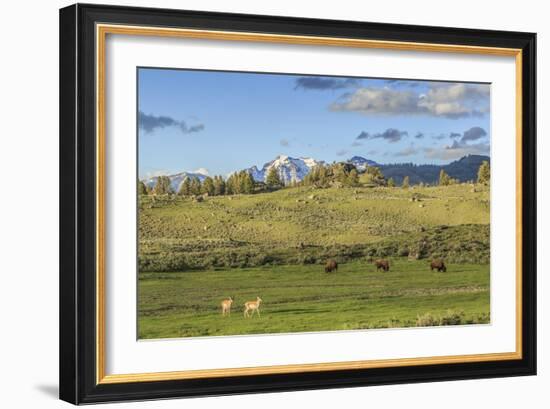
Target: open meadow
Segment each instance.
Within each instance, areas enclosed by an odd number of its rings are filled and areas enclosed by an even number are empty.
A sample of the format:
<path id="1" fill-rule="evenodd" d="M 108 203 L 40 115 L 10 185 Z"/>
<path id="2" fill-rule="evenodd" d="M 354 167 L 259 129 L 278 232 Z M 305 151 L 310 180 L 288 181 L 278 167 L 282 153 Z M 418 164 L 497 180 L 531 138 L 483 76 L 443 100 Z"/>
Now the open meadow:
<path id="1" fill-rule="evenodd" d="M 448 186 L 399 188 L 379 187 L 350 187 L 318 189 L 310 186 L 291 187 L 267 193 L 203 197 L 161 196 L 139 196 L 139 251 L 138 330 L 140 339 L 219 335 L 250 334 L 484 323 L 489 323 L 489 188 L 481 185 L 463 183 Z M 247 319 L 243 318 L 243 304 L 259 296 L 262 300 L 260 315 Z M 222 317 L 220 302 L 229 296 L 234 299 L 231 316 Z M 430 260 L 443 257 L 447 266 L 447 272 L 430 271 Z M 390 272 L 377 271 L 372 261 L 378 258 L 389 259 Z M 325 274 L 324 265 L 329 258 L 338 261 L 338 271 Z"/>
<path id="2" fill-rule="evenodd" d="M 341 265 L 337 273 L 325 273 L 322 267 L 317 265 L 277 266 L 178 273 L 145 273 L 140 276 L 139 297 L 139 339 L 201 336 L 361 329 L 480 323 L 489 323 L 489 265 L 449 264 L 447 273 L 430 272 L 427 261 L 409 261 L 405 260 L 390 260 L 392 267 L 389 272 L 376 272 L 374 265 L 358 261 Z M 249 300 L 255 300 L 259 294 L 262 299 L 260 316 L 243 317 L 243 304 Z M 230 296 L 234 299 L 231 316 L 221 316 L 220 301 Z"/>

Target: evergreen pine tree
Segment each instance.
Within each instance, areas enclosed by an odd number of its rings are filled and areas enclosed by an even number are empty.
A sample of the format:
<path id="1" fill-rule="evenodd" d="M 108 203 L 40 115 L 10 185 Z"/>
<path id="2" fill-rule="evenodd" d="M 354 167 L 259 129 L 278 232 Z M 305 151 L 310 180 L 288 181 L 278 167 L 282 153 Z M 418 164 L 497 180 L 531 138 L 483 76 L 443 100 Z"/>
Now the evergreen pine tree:
<path id="1" fill-rule="evenodd" d="M 191 181 L 190 188 L 190 194 L 193 195 L 200 195 L 201 193 L 201 183 L 199 178 L 195 177 L 193 177 Z"/>
<path id="2" fill-rule="evenodd" d="M 359 178 L 357 170 L 355 168 L 351 170 L 348 175 L 348 182 L 349 186 L 358 186 L 359 184 Z"/>
<path id="3" fill-rule="evenodd" d="M 214 181 L 213 179 L 214 187 L 214 195 L 224 195 L 225 193 L 225 183 L 222 177 L 220 176 L 214 176 Z"/>
<path id="4" fill-rule="evenodd" d="M 187 177 L 180 183 L 178 191 L 178 195 L 187 196 L 189 196 L 191 193 L 191 181 L 189 177 Z"/>
<path id="5" fill-rule="evenodd" d="M 226 182 L 226 194 L 231 195 L 236 194 L 235 189 L 235 174 L 231 174 L 228 178 Z"/>
<path id="6" fill-rule="evenodd" d="M 333 176 L 334 180 L 341 183 L 343 185 L 347 185 L 347 177 L 348 175 L 344 168 L 343 164 L 339 163 L 332 165 Z"/>
<path id="7" fill-rule="evenodd" d="M 171 186 L 170 180 L 168 176 L 158 176 L 155 185 L 153 189 L 153 193 L 157 195 L 162 195 L 169 194 L 173 193 Z"/>
<path id="8" fill-rule="evenodd" d="M 318 185 L 322 187 L 328 186 L 329 181 L 328 170 L 326 166 L 324 165 L 319 165 L 318 168 Z"/>
<path id="9" fill-rule="evenodd" d="M 210 196 L 214 195 L 215 188 L 214 186 L 214 182 L 212 178 L 208 176 L 204 180 L 202 184 L 201 191 L 202 193 L 206 193 Z"/>
<path id="10" fill-rule="evenodd" d="M 278 172 L 276 168 L 275 167 L 271 167 L 269 171 L 266 179 L 266 183 L 269 188 L 278 188 L 282 187 L 282 183 Z"/>
<path id="11" fill-rule="evenodd" d="M 393 178 L 391 177 L 390 177 L 387 182 L 387 186 L 390 187 L 395 187 L 395 182 Z"/>
<path id="12" fill-rule="evenodd" d="M 479 168 L 478 173 L 478 177 L 477 182 L 480 184 L 488 185 L 490 182 L 490 166 L 488 161 L 483 161 Z"/>
<path id="13" fill-rule="evenodd" d="M 386 183 L 385 177 L 379 167 L 371 166 L 367 166 L 365 173 L 368 175 L 368 180 L 372 183 L 376 184 L 377 185 L 385 185 Z"/>
<path id="14" fill-rule="evenodd" d="M 242 180 L 242 192 L 246 194 L 250 194 L 254 193 L 254 190 L 255 182 L 252 176 L 249 172 L 245 171 L 244 170 L 241 176 Z"/>
<path id="15" fill-rule="evenodd" d="M 442 186 L 446 186 L 450 184 L 451 184 L 451 180 L 448 174 L 442 169 L 441 168 L 439 179 L 439 185 Z"/>
<path id="16" fill-rule="evenodd" d="M 310 171 L 304 178 L 302 182 L 304 186 L 308 186 L 317 185 L 320 180 L 320 172 L 322 165 L 315 165 Z"/>
<path id="17" fill-rule="evenodd" d="M 148 194 L 148 190 L 147 187 L 143 181 L 138 181 L 138 195 L 146 195 Z"/>
<path id="18" fill-rule="evenodd" d="M 222 176 L 218 176 L 219 182 L 219 187 L 220 195 L 222 195 L 226 194 L 226 183 Z"/>
<path id="19" fill-rule="evenodd" d="M 236 182 L 238 187 L 237 188 L 238 193 L 242 194 L 245 193 L 245 175 L 246 171 L 242 170 L 244 171 L 240 171 L 236 176 Z"/>

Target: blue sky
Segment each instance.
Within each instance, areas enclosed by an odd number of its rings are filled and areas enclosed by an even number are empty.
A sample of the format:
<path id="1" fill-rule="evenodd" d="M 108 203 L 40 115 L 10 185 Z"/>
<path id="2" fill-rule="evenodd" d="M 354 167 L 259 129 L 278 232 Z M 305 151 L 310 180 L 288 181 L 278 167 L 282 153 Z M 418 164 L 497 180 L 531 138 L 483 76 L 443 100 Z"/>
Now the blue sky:
<path id="1" fill-rule="evenodd" d="M 139 178 L 205 169 L 212 175 L 228 173 L 255 165 L 261 166 L 281 154 L 296 157 L 311 157 L 328 162 L 345 160 L 357 155 L 382 163 L 408 162 L 441 164 L 450 162 L 468 154 L 489 154 L 490 126 L 490 85 L 482 84 L 295 75 L 140 68 L 138 72 L 138 114 Z"/>

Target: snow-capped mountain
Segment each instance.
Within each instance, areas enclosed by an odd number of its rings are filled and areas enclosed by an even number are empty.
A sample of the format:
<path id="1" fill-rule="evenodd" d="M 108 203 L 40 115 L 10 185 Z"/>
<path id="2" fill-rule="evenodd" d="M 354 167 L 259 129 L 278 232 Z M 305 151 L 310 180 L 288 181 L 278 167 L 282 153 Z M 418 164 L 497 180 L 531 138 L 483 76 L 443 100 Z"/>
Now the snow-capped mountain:
<path id="1" fill-rule="evenodd" d="M 183 172 L 172 175 L 168 175 L 170 181 L 171 187 L 174 192 L 177 192 L 181 183 L 188 178 L 198 178 L 202 182 L 208 175 L 199 171 L 193 172 Z M 152 188 L 155 186 L 158 178 L 159 177 L 155 176 L 145 180 L 144 181 L 147 187 Z"/>
<path id="2" fill-rule="evenodd" d="M 318 165 L 324 164 L 325 163 L 308 157 L 294 158 L 284 155 L 279 155 L 277 158 L 267 163 L 260 169 L 256 166 L 247 169 L 254 179 L 254 180 L 264 182 L 268 176 L 269 172 L 273 167 L 278 171 L 280 179 L 287 185 L 293 182 L 300 182 L 309 173 L 312 168 Z"/>
<path id="3" fill-rule="evenodd" d="M 356 167 L 358 171 L 363 171 L 365 170 L 367 166 L 379 166 L 379 164 L 374 161 L 365 158 L 360 156 L 354 156 L 347 161 L 347 162 L 352 164 Z"/>
<path id="4" fill-rule="evenodd" d="M 284 155 L 279 155 L 273 160 L 264 164 L 260 170 L 256 165 L 244 170 L 249 172 L 255 181 L 261 182 L 265 182 L 271 168 L 275 168 L 284 184 L 288 185 L 294 182 L 299 182 L 316 166 L 325 164 L 326 162 L 308 157 L 295 158 Z M 168 176 L 170 180 L 172 189 L 176 192 L 179 190 L 180 184 L 188 178 L 197 178 L 202 182 L 208 175 L 206 170 L 200 169 L 192 172 L 182 172 Z M 376 162 L 359 156 L 354 156 L 346 162 L 353 164 L 359 171 L 364 171 L 367 166 L 379 166 Z M 150 188 L 153 188 L 157 184 L 158 175 L 142 181 Z"/>

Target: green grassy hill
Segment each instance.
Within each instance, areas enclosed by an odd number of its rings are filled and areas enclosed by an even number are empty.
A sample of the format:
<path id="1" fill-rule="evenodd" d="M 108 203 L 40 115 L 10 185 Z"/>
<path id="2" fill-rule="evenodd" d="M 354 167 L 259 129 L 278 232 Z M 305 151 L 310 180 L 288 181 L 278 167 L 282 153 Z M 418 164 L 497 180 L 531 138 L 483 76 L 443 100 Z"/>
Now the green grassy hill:
<path id="1" fill-rule="evenodd" d="M 385 188 L 340 188 L 318 189 L 307 187 L 289 188 L 270 193 L 209 197 L 202 201 L 176 196 L 153 197 L 141 195 L 139 206 L 139 259 L 140 271 L 173 271 L 270 265 L 324 263 L 328 257 L 335 257 L 340 263 L 368 257 L 407 256 L 415 259 L 443 257 L 449 262 L 489 263 L 489 192 L 487 188 L 464 184 L 443 187 Z"/>

